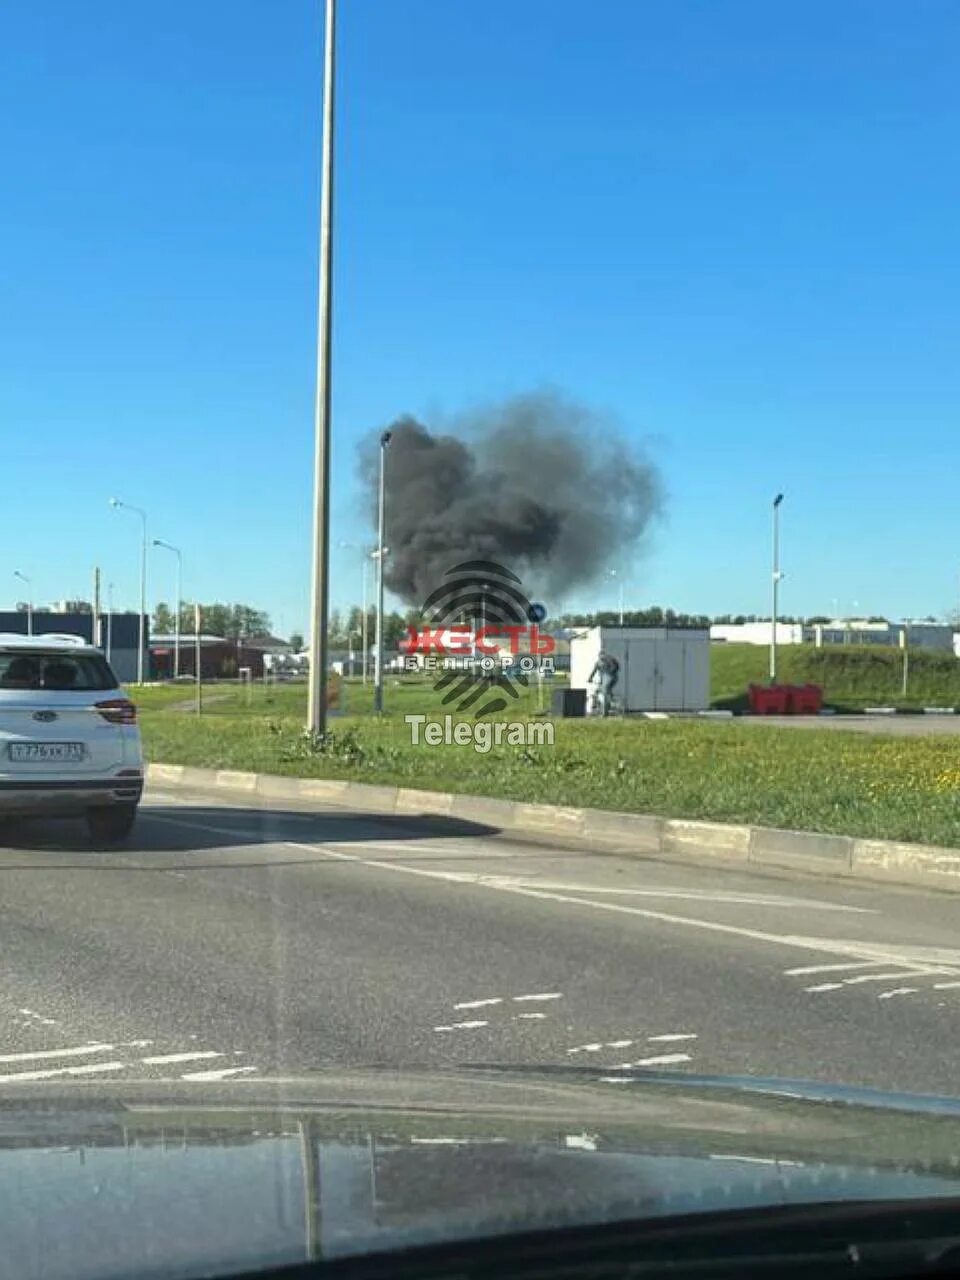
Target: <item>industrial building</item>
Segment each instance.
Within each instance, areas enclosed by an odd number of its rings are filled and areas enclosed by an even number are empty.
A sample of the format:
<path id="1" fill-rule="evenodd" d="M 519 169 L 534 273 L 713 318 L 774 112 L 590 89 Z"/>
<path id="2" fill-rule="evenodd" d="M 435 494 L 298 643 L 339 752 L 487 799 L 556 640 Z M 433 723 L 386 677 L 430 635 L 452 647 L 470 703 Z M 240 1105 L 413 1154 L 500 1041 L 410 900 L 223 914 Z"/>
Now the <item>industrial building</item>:
<path id="1" fill-rule="evenodd" d="M 47 610 L 34 610 L 31 617 L 25 609 L 0 611 L 0 632 L 26 635 L 31 628 L 34 635 L 51 634 L 76 635 L 108 652 L 112 668 L 122 684 L 136 682 L 138 673 L 139 615 L 135 613 L 117 613 L 101 615 L 95 636 L 94 631 L 94 617 L 92 612 Z M 145 678 L 149 678 L 149 619 L 145 625 L 146 649 Z"/>
<path id="2" fill-rule="evenodd" d="M 837 619 L 821 624 L 806 624 L 779 622 L 777 626 L 777 645 L 784 646 L 806 643 L 817 645 L 882 645 L 899 647 L 906 643 L 912 647 L 960 655 L 960 636 L 951 625 L 919 621 L 873 621 L 862 619 Z M 710 628 L 710 640 L 717 643 L 738 643 L 765 646 L 771 643 L 771 622 L 767 620 L 737 624 L 713 624 Z"/>

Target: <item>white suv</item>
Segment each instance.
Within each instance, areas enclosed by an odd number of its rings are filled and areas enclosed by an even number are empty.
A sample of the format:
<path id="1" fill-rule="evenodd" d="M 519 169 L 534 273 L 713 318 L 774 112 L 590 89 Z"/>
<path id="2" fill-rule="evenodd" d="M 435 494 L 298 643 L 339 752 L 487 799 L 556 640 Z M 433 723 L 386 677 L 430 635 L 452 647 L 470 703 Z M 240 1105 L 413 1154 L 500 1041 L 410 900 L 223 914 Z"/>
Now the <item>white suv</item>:
<path id="1" fill-rule="evenodd" d="M 75 636 L 47 635 L 32 637 L 0 633 L 0 820 L 15 815 L 85 816 L 91 837 L 98 843 L 120 842 L 131 832 L 143 787 L 143 757 L 135 706 L 123 693 L 101 651 Z"/>

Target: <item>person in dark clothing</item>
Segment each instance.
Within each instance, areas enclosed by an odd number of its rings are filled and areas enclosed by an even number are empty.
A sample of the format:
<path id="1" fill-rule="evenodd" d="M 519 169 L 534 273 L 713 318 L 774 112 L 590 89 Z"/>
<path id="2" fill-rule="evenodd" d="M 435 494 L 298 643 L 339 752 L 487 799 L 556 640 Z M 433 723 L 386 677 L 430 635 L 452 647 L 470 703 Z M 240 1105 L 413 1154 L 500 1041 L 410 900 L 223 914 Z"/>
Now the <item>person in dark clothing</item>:
<path id="1" fill-rule="evenodd" d="M 595 696 L 599 702 L 602 716 L 607 717 L 612 702 L 613 693 L 618 681 L 620 665 L 618 660 L 612 655 L 601 649 L 588 681 L 596 690 Z"/>

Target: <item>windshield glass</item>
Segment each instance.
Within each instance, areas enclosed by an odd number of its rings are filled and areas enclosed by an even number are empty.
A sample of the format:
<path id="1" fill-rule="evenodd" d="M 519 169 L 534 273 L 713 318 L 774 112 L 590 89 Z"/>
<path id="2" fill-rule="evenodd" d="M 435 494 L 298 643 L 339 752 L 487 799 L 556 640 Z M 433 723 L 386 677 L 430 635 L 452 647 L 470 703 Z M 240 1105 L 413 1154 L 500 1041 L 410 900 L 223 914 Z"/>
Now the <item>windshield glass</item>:
<path id="1" fill-rule="evenodd" d="M 960 17 L 955 0 L 641 0 L 165 0 L 165 4 L 14 0 L 0 6 L 0 951 L 0 1201 L 25 1275 L 193 1275 L 591 1222 L 958 1196 L 960 1189 L 960 553 L 953 543 L 960 458 L 960 257 L 957 246 Z"/>

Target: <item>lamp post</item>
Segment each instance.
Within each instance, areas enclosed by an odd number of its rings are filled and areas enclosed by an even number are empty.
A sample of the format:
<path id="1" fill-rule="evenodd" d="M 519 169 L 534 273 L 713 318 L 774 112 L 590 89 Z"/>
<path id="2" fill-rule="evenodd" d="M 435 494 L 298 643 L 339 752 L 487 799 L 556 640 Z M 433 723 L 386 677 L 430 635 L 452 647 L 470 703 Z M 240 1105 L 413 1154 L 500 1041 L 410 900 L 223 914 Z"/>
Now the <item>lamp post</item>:
<path id="1" fill-rule="evenodd" d="M 111 582 L 107 584 L 107 605 L 108 609 L 107 616 L 106 639 L 106 659 L 109 664 L 112 659 L 112 618 L 114 609 L 113 602 L 113 596 L 114 584 Z"/>
<path id="2" fill-rule="evenodd" d="M 332 305 L 335 43 L 336 0 L 326 0 L 319 248 L 317 368 L 314 425 L 315 430 L 314 477 L 314 518 L 309 656 L 308 729 L 316 735 L 326 731 L 328 643 L 327 633 L 329 598 L 329 527 Z"/>
<path id="3" fill-rule="evenodd" d="M 376 554 L 367 547 L 350 542 L 342 541 L 338 545 L 343 549 L 357 550 L 360 554 L 362 575 L 361 588 L 361 607 L 362 611 L 361 628 L 362 660 L 362 682 L 365 686 L 367 682 L 368 660 L 368 637 L 367 576 L 368 562 Z"/>
<path id="4" fill-rule="evenodd" d="M 376 660 L 375 669 L 374 710 L 379 715 L 383 710 L 383 653 L 384 631 L 383 623 L 384 601 L 384 559 L 387 549 L 385 545 L 385 471 L 386 453 L 393 434 L 387 429 L 381 433 L 379 448 L 378 525 L 377 566 Z"/>
<path id="5" fill-rule="evenodd" d="M 180 678 L 180 671 L 181 612 L 182 604 L 182 553 L 180 549 L 161 539 L 153 539 L 153 545 L 170 551 L 177 557 L 176 603 L 174 649 L 174 679 Z"/>
<path id="6" fill-rule="evenodd" d="M 776 684 L 777 640 L 777 628 L 779 593 L 779 585 L 781 580 L 779 536 L 779 514 L 784 495 L 779 492 L 773 501 L 772 511 L 773 515 L 772 550 L 772 614 L 769 675 L 771 684 Z"/>
<path id="7" fill-rule="evenodd" d="M 18 570 L 14 570 L 13 576 L 26 584 L 28 589 L 27 610 L 27 636 L 33 636 L 33 594 L 32 579 Z"/>
<path id="8" fill-rule="evenodd" d="M 624 624 L 624 584 L 623 577 L 617 569 L 612 569 L 608 570 L 608 577 L 617 580 L 618 584 L 619 624 L 622 628 Z"/>
<path id="9" fill-rule="evenodd" d="M 144 510 L 113 497 L 109 499 L 109 505 L 115 510 L 126 509 L 139 516 L 141 520 L 140 594 L 139 640 L 138 645 L 137 684 L 142 686 L 144 682 L 144 666 L 146 635 L 146 576 L 147 554 L 147 517 Z"/>

